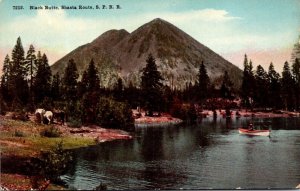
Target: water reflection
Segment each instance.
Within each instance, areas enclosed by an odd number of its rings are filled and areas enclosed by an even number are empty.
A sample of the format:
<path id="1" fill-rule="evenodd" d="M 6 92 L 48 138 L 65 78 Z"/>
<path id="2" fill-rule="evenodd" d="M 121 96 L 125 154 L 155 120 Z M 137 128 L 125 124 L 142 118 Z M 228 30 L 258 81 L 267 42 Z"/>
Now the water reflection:
<path id="1" fill-rule="evenodd" d="M 145 128 L 138 129 L 134 140 L 108 142 L 95 146 L 77 150 L 76 155 L 77 161 L 73 170 L 62 178 L 72 187 L 83 189 L 93 189 L 101 182 L 107 183 L 109 189 L 153 189 L 157 188 L 164 189 L 173 189 L 186 188 L 190 189 L 227 188 L 231 189 L 239 187 L 246 188 L 290 188 L 300 182 L 299 162 L 300 154 L 299 148 L 300 142 L 300 131 L 276 130 L 280 129 L 295 129 L 300 126 L 300 118 L 291 118 L 287 120 L 281 118 L 267 119 L 235 118 L 231 119 L 215 118 L 207 118 L 195 125 L 182 125 L 165 127 Z M 237 129 L 247 125 L 250 120 L 256 122 L 268 122 L 272 131 L 271 138 L 265 137 L 250 137 L 239 135 Z"/>

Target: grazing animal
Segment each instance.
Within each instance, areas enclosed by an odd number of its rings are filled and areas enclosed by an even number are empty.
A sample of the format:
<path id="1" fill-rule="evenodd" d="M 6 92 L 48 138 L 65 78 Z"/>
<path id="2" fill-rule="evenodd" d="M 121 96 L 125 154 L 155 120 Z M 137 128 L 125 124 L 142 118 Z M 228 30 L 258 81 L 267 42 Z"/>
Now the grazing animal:
<path id="1" fill-rule="evenodd" d="M 44 119 L 46 119 L 48 124 L 51 124 L 53 121 L 53 115 L 52 111 L 46 111 L 44 115 Z"/>
<path id="2" fill-rule="evenodd" d="M 43 123 L 44 119 L 44 115 L 46 111 L 44 109 L 38 108 L 40 109 L 36 109 L 35 113 L 36 119 L 39 123 Z"/>
<path id="3" fill-rule="evenodd" d="M 60 110 L 54 110 L 53 113 L 53 118 L 56 119 L 56 122 L 60 122 L 62 124 L 60 125 L 64 125 L 65 119 L 66 116 L 64 111 Z"/>

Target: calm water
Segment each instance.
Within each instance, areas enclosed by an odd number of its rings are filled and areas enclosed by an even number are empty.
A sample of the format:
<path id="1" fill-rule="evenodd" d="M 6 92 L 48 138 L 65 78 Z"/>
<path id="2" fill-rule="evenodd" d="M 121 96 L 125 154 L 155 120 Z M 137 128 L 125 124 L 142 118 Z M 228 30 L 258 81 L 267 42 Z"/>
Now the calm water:
<path id="1" fill-rule="evenodd" d="M 272 130 L 271 137 L 251 137 L 239 134 L 237 128 L 247 123 L 250 119 L 242 119 L 226 121 L 225 119 L 218 119 L 214 121 L 208 118 L 194 126 L 183 125 L 155 128 L 141 128 L 137 130 L 134 140 L 116 141 L 110 142 L 91 147 L 78 150 L 74 162 L 74 168 L 70 170 L 70 173 L 62 177 L 71 188 L 84 189 L 93 189 L 102 182 L 108 185 L 108 189 L 153 189 L 157 188 L 164 189 L 191 189 L 226 188 L 230 189 L 239 188 L 295 188 L 300 182 L 300 129 L 300 118 L 253 119 L 257 122 L 267 122 Z"/>

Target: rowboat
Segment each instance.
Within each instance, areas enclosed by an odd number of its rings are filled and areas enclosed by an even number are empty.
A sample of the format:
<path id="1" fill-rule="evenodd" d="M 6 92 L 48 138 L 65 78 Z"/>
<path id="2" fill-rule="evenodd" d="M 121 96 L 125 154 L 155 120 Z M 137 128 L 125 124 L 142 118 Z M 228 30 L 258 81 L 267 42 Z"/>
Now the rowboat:
<path id="1" fill-rule="evenodd" d="M 269 136 L 270 134 L 270 130 L 252 130 L 241 128 L 239 128 L 239 133 L 242 134 L 248 135 L 259 136 Z"/>

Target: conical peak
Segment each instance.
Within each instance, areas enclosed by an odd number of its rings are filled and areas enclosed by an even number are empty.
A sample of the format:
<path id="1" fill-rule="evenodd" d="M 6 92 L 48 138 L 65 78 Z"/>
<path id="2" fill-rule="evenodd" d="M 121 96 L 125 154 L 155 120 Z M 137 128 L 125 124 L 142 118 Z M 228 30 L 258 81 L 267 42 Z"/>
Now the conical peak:
<path id="1" fill-rule="evenodd" d="M 170 23 L 160 18 L 156 18 L 146 24 L 144 25 L 162 24 L 163 25 L 172 25 Z"/>

